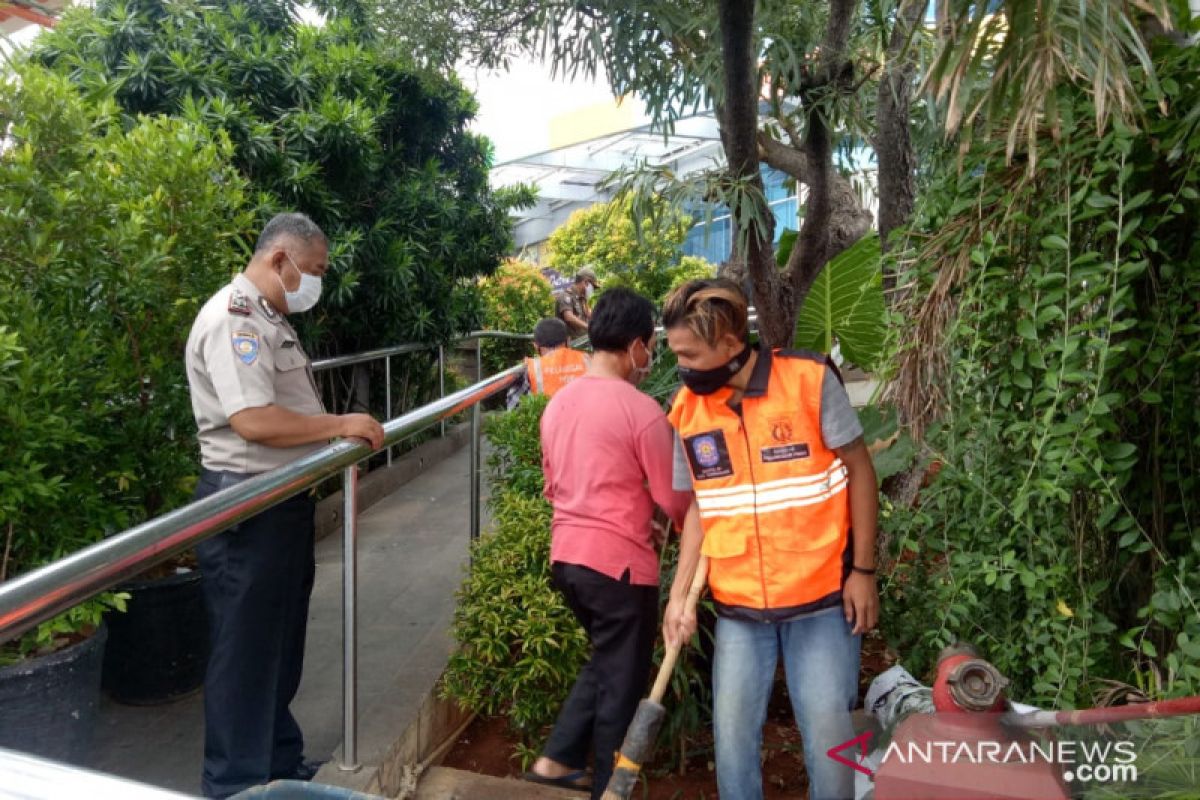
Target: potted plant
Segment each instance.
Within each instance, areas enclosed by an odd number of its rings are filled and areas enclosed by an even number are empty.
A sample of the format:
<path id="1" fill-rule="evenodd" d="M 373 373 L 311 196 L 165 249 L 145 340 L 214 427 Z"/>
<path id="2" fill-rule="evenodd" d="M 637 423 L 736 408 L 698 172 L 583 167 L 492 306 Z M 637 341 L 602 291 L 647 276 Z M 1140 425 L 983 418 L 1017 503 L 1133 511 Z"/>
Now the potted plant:
<path id="1" fill-rule="evenodd" d="M 62 348 L 33 350 L 26 343 L 42 341 L 44 324 L 16 292 L 0 298 L 0 582 L 95 540 L 98 530 L 86 521 L 88 513 L 97 509 L 96 489 L 56 468 L 69 459 L 88 459 L 95 445 L 71 413 L 77 408 L 79 385 L 67 372 L 71 362 L 94 345 L 69 336 Z M 120 606 L 120 597 L 111 596 L 80 605 L 11 642 L 0 644 L 0 746 L 76 763 L 86 760 L 99 698 L 100 667 L 105 638 L 101 617 L 106 605 Z"/>
<path id="2" fill-rule="evenodd" d="M 189 553 L 118 587 L 121 594 L 127 597 L 121 613 L 111 612 L 106 615 L 110 638 L 104 656 L 102 687 L 113 700 L 127 704 L 146 705 L 170 702 L 198 691 L 203 682 L 209 651 L 207 619 L 201 588 L 201 576 L 193 555 Z"/>

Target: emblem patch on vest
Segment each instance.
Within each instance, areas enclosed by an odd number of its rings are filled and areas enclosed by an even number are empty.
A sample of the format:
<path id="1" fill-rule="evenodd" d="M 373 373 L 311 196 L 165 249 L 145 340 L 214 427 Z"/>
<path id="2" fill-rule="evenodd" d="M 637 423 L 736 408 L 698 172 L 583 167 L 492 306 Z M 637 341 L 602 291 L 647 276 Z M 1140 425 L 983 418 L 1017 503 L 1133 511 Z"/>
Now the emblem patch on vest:
<path id="1" fill-rule="evenodd" d="M 734 473 L 723 431 L 718 430 L 686 438 L 685 443 L 694 479 L 705 480 L 728 476 Z"/>
<path id="2" fill-rule="evenodd" d="M 802 459 L 810 457 L 810 449 L 808 443 L 798 443 L 772 447 L 761 448 L 761 458 L 764 463 L 770 463 Z"/>
<path id="3" fill-rule="evenodd" d="M 788 416 L 771 419 L 768 421 L 772 438 L 775 442 L 786 443 L 793 441 L 794 436 L 792 419 Z"/>

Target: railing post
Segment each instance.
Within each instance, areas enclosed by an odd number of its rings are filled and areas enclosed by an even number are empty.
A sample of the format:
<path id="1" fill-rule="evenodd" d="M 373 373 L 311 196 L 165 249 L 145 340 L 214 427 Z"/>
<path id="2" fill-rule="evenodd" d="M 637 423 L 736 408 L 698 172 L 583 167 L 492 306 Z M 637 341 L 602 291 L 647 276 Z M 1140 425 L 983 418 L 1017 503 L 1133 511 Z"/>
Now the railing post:
<path id="1" fill-rule="evenodd" d="M 472 543 L 480 537 L 481 497 L 481 403 L 477 402 L 472 406 L 470 440 L 470 539 Z"/>
<path id="2" fill-rule="evenodd" d="M 385 358 L 385 400 L 386 408 L 384 416 L 384 421 L 390 420 L 392 413 L 392 396 L 391 391 L 392 387 L 391 370 L 391 357 L 390 355 Z M 389 467 L 392 463 L 392 447 L 388 446 L 386 452 L 386 462 Z"/>
<path id="3" fill-rule="evenodd" d="M 445 359 L 444 346 L 439 344 L 438 351 L 439 394 L 439 400 L 445 396 Z M 446 422 L 444 418 L 440 423 L 440 436 L 444 437 L 446 432 Z"/>
<path id="4" fill-rule="evenodd" d="M 343 477 L 343 720 L 343 747 L 339 770 L 351 772 L 358 770 L 357 751 L 357 554 L 356 550 L 357 528 L 357 495 L 358 469 L 356 463 L 344 468 Z"/>
<path id="5" fill-rule="evenodd" d="M 480 537 L 481 500 L 481 486 L 480 482 L 481 464 L 481 401 L 477 401 L 472 408 L 471 426 L 470 479 L 470 503 L 471 507 L 470 530 L 470 539 L 472 543 Z M 477 381 L 483 381 L 481 350 L 482 337 L 476 337 L 476 357 Z"/>

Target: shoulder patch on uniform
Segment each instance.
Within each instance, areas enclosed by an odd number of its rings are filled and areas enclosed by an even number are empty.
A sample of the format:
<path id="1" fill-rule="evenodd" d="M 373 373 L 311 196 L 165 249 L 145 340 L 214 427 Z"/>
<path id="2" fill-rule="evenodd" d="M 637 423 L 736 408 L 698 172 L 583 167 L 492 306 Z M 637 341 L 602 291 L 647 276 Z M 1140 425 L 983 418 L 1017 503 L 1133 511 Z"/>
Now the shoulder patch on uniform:
<path id="1" fill-rule="evenodd" d="M 232 336 L 232 346 L 237 357 L 246 365 L 253 365 L 259 356 L 260 350 L 259 337 L 257 333 L 249 331 L 235 331 Z"/>
<path id="2" fill-rule="evenodd" d="M 228 307 L 228 312 L 235 315 L 248 316 L 252 315 L 252 310 L 249 298 L 241 291 L 234 288 L 230 295 Z"/>
<path id="3" fill-rule="evenodd" d="M 265 297 L 260 296 L 258 300 L 259 307 L 267 318 L 272 321 L 276 321 L 279 317 L 279 313 Z"/>

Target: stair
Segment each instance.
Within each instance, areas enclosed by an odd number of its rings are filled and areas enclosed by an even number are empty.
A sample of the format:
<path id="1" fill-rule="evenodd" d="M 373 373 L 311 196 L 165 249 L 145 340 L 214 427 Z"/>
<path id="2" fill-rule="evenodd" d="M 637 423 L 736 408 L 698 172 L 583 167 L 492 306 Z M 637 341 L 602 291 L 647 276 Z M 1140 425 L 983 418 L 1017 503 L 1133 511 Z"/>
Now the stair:
<path id="1" fill-rule="evenodd" d="M 432 767 L 422 777 L 414 800 L 578 800 L 587 796 L 585 792 L 550 787 L 513 779 L 493 777 L 445 767 Z"/>

